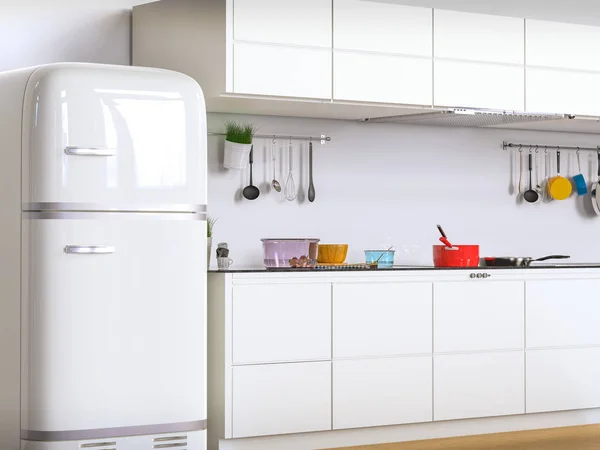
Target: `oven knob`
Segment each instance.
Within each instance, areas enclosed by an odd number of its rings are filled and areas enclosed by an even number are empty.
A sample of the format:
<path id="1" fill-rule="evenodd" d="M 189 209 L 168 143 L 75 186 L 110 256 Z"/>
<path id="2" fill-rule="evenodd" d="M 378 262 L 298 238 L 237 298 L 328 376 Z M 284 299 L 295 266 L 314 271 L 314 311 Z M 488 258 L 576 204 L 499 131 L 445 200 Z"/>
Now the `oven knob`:
<path id="1" fill-rule="evenodd" d="M 475 273 L 471 273 L 470 275 L 470 279 L 471 277 L 472 279 L 476 277 L 476 274 Z"/>

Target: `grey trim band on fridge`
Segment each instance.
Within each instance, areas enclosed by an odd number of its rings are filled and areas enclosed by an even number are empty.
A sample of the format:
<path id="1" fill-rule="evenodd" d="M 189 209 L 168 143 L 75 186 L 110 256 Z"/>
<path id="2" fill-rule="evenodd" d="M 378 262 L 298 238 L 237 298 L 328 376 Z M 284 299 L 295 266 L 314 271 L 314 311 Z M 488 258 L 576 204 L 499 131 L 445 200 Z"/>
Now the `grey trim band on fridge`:
<path id="1" fill-rule="evenodd" d="M 109 428 L 78 430 L 52 431 L 21 430 L 21 439 L 32 441 L 41 441 L 46 442 L 96 439 L 102 439 L 131 436 L 146 435 L 153 435 L 170 433 L 189 432 L 207 430 L 207 420 L 200 420 L 198 421 L 186 422 L 167 424 L 152 425 L 132 426 Z"/>
<path id="2" fill-rule="evenodd" d="M 109 220 L 113 219 L 126 220 L 154 219 L 161 220 L 186 220 L 205 221 L 207 217 L 207 213 L 169 213 L 147 212 L 116 212 L 112 211 L 100 212 L 86 212 L 64 211 L 28 211 L 22 213 L 23 219 L 53 219 L 57 220 L 64 219 L 99 220 Z"/>
<path id="3" fill-rule="evenodd" d="M 40 202 L 36 203 L 22 203 L 22 211 L 82 211 L 105 212 L 135 212 L 186 213 L 201 213 L 207 211 L 207 205 L 182 204 L 140 205 L 88 203 L 66 202 Z"/>

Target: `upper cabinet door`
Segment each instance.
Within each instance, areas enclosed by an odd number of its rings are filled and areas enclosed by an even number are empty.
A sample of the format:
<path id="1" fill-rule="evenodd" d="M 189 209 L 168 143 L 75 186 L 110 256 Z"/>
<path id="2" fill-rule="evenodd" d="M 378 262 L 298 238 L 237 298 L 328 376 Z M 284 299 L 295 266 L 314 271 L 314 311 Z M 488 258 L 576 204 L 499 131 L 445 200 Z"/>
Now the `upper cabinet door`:
<path id="1" fill-rule="evenodd" d="M 572 69 L 593 70 L 600 71 L 600 54 L 597 50 L 600 45 L 600 28 L 589 26 L 532 20 L 526 20 L 526 27 L 527 42 L 526 46 L 527 65 L 534 66 L 541 66 Z"/>
<path id="2" fill-rule="evenodd" d="M 434 57 L 459 59 L 486 62 L 494 62 L 514 64 L 524 64 L 525 53 L 524 48 L 524 19 L 440 10 L 436 9 L 434 13 L 435 20 L 434 33 Z"/>
<path id="3" fill-rule="evenodd" d="M 332 70 L 331 51 L 304 48 L 249 44 L 237 42 L 234 47 L 234 93 L 290 97 L 331 99 L 332 87 L 331 74 Z"/>
<path id="4" fill-rule="evenodd" d="M 335 0 L 334 5 L 334 48 L 341 49 L 378 52 L 432 57 L 432 10 L 428 8 L 423 8 L 403 6 L 381 1 L 353 0 Z"/>
<path id="5" fill-rule="evenodd" d="M 332 0 L 314 0 L 292 1 L 270 0 L 235 0 L 233 19 L 234 39 L 238 40 L 295 45 L 325 47 L 331 47 L 332 33 Z"/>
<path id="6" fill-rule="evenodd" d="M 504 66 L 496 64 L 482 63 L 473 63 L 452 61 L 436 60 L 434 64 L 434 105 L 445 107 L 465 107 L 523 111 L 525 106 L 524 68 L 515 66 Z"/>

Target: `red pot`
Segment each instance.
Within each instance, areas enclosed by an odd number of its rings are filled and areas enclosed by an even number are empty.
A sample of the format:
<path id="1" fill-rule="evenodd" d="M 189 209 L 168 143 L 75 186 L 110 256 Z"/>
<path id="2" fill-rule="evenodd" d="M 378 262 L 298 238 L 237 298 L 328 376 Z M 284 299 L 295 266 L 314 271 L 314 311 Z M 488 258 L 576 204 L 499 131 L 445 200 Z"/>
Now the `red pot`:
<path id="1" fill-rule="evenodd" d="M 455 245 L 451 248 L 444 245 L 433 245 L 433 258 L 435 267 L 477 267 L 479 264 L 479 245 Z"/>

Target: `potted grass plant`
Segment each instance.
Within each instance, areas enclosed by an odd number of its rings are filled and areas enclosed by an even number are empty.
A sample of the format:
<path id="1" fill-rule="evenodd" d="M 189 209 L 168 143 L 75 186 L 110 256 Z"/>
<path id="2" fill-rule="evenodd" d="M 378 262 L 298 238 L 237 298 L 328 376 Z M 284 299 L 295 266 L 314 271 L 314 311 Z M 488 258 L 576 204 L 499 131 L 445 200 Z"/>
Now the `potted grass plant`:
<path id="1" fill-rule="evenodd" d="M 233 121 L 229 121 L 225 123 L 226 131 L 226 136 L 224 154 L 224 167 L 230 169 L 243 169 L 247 167 L 253 137 L 256 130 L 252 124 L 244 124 Z"/>
<path id="2" fill-rule="evenodd" d="M 212 244 L 213 229 L 214 225 L 218 219 L 219 218 L 210 217 L 210 215 L 207 219 L 207 269 L 211 268 L 210 267 Z"/>

